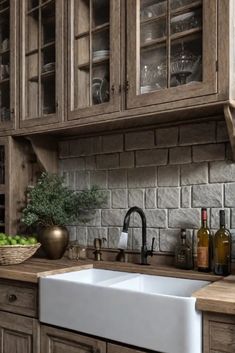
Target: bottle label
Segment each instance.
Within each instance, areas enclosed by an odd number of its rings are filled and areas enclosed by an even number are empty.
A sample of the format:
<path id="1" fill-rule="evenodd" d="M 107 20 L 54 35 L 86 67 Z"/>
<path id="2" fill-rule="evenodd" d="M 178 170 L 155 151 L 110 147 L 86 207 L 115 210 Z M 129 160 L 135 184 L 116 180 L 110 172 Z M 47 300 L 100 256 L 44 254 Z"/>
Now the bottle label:
<path id="1" fill-rule="evenodd" d="M 198 247 L 197 252 L 197 261 L 198 267 L 204 268 L 208 268 L 209 266 L 209 258 L 208 247 Z"/>

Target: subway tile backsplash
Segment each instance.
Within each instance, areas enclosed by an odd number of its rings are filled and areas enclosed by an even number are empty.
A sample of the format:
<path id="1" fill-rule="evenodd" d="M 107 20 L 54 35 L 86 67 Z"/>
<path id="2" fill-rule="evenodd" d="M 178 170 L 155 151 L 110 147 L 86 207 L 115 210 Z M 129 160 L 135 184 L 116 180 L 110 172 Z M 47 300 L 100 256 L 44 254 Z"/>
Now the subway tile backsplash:
<path id="1" fill-rule="evenodd" d="M 93 219 L 86 224 L 75 223 L 69 226 L 71 240 L 77 240 L 82 244 L 92 245 L 95 237 L 106 237 L 108 242 L 103 245 L 109 248 L 116 248 L 126 211 L 131 207 L 135 205 L 144 209 L 147 217 L 148 237 L 149 245 L 153 236 L 157 239 L 155 243 L 155 250 L 164 253 L 173 252 L 181 227 L 188 228 L 188 233 L 196 235 L 196 231 L 200 225 L 200 207 L 207 207 L 209 214 L 209 224 L 214 232 L 218 227 L 219 210 L 225 207 L 227 227 L 235 234 L 235 164 L 230 159 L 231 153 L 225 123 L 221 120 L 212 122 L 188 124 L 177 127 L 161 128 L 91 137 L 81 137 L 59 142 L 60 173 L 65 177 L 66 184 L 73 189 L 78 191 L 89 187 L 95 184 L 107 194 L 107 201 L 101 210 L 96 210 Z M 138 250 L 141 244 L 141 223 L 138 215 L 132 215 L 128 244 L 129 249 Z"/>

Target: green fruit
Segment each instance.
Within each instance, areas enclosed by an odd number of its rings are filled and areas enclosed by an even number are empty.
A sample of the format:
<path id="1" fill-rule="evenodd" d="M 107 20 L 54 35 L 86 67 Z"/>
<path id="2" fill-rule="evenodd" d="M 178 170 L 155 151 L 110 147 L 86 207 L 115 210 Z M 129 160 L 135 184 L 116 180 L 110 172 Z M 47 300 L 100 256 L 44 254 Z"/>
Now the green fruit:
<path id="1" fill-rule="evenodd" d="M 26 239 L 21 238 L 19 242 L 20 245 L 27 245 L 27 243 Z"/>
<path id="2" fill-rule="evenodd" d="M 31 244 L 36 244 L 37 243 L 37 239 L 34 237 L 29 237 L 28 239 L 28 243 Z"/>

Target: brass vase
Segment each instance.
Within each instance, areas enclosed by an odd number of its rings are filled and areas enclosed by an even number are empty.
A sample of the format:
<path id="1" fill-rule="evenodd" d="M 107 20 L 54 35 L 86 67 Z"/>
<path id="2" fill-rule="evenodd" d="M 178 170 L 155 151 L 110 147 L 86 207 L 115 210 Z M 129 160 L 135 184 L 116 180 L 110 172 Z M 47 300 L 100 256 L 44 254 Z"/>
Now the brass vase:
<path id="1" fill-rule="evenodd" d="M 53 260 L 60 259 L 63 255 L 67 247 L 69 240 L 69 234 L 67 228 L 62 226 L 51 226 L 43 229 L 41 233 L 40 240 L 40 241 L 45 252 L 48 257 L 49 258 Z"/>

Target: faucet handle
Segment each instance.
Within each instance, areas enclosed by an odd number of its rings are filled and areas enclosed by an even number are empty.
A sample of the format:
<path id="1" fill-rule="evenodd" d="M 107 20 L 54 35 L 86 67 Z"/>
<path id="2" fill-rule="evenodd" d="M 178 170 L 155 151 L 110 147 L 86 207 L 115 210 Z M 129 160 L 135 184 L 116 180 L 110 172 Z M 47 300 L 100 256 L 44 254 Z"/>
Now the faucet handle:
<path id="1" fill-rule="evenodd" d="M 154 246 L 155 241 L 155 237 L 152 238 L 151 250 L 149 251 L 149 255 L 152 257 L 153 256 Z"/>

